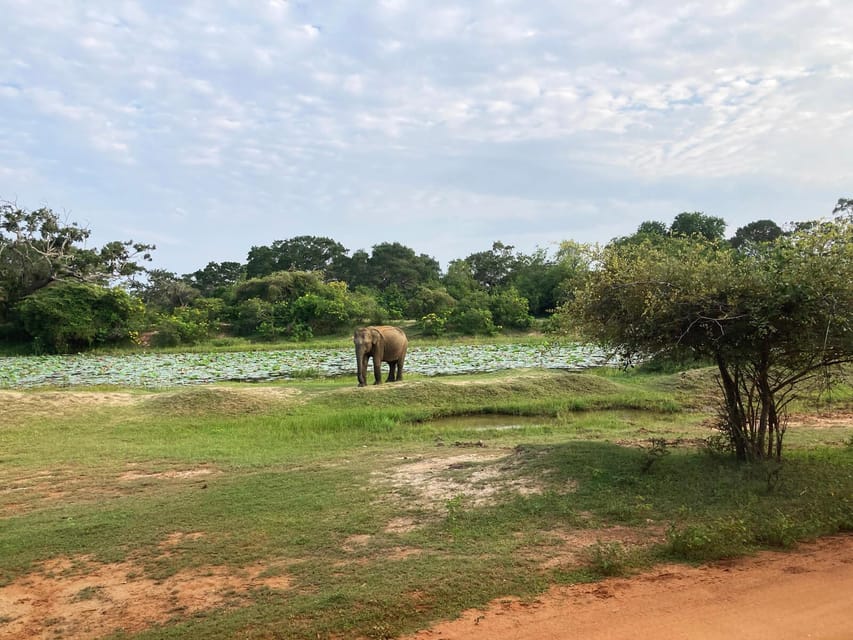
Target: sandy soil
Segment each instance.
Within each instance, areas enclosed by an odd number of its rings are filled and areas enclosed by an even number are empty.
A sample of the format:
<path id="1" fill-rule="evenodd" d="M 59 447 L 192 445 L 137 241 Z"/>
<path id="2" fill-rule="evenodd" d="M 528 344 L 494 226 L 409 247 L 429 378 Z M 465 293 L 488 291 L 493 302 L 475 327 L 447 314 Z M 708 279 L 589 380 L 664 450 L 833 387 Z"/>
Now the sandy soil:
<path id="1" fill-rule="evenodd" d="M 803 545 L 793 552 L 765 552 L 747 559 L 700 567 L 667 565 L 630 578 L 553 589 L 532 603 L 522 603 L 514 599 L 497 600 L 488 609 L 468 611 L 458 620 L 442 623 L 411 636 L 408 640 L 614 640 L 648 638 L 659 640 L 756 640 L 770 638 L 777 640 L 850 640 L 853 636 L 853 535 L 831 537 Z"/>

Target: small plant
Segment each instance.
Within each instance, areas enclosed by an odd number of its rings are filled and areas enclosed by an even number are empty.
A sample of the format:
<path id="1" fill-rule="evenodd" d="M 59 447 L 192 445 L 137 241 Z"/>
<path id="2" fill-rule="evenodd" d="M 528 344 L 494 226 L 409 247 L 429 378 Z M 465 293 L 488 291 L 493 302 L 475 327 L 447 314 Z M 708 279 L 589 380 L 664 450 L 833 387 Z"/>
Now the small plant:
<path id="1" fill-rule="evenodd" d="M 457 495 L 446 501 L 447 515 L 448 522 L 453 523 L 457 523 L 460 519 L 464 512 L 464 495 Z"/>
<path id="2" fill-rule="evenodd" d="M 588 561 L 591 568 L 601 575 L 606 576 L 616 576 L 625 574 L 627 560 L 627 553 L 625 547 L 618 541 L 603 541 L 599 539 L 587 550 Z"/>
<path id="3" fill-rule="evenodd" d="M 98 597 L 103 588 L 98 586 L 89 586 L 82 589 L 73 596 L 72 602 L 80 602 L 92 600 Z"/>
<path id="4" fill-rule="evenodd" d="M 669 454 L 668 441 L 664 438 L 650 438 L 648 447 L 644 449 L 646 455 L 642 463 L 641 468 L 641 473 L 648 473 L 656 462 Z"/>
<path id="5" fill-rule="evenodd" d="M 699 561 L 706 561 L 734 557 L 746 553 L 753 539 L 752 533 L 747 523 L 742 518 L 731 516 L 706 524 L 697 524 L 678 528 L 672 525 L 667 533 L 667 546 L 670 552 L 677 557 L 688 560 Z"/>

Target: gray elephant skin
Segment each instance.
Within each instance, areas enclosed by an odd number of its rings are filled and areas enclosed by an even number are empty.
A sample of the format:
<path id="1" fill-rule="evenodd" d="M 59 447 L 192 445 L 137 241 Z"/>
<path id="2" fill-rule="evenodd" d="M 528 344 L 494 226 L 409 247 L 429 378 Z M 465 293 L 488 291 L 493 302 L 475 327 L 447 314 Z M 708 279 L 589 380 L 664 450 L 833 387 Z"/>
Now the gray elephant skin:
<path id="1" fill-rule="evenodd" d="M 404 362 L 408 346 L 408 340 L 405 334 L 401 329 L 391 326 L 370 326 L 356 329 L 353 338 L 355 346 L 358 370 L 358 383 L 360 387 L 366 385 L 368 360 L 373 357 L 374 384 L 381 384 L 382 362 L 388 362 L 390 369 L 387 382 L 402 380 Z"/>

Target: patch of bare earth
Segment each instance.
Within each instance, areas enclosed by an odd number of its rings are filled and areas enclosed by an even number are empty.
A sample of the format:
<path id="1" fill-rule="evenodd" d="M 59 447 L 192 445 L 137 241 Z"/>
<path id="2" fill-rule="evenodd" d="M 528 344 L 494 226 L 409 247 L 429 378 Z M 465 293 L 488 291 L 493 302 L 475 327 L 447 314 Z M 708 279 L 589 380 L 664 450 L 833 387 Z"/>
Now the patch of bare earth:
<path id="1" fill-rule="evenodd" d="M 853 426 L 853 413 L 845 412 L 833 412 L 831 413 L 801 414 L 792 415 L 789 419 L 788 426 L 793 427 L 804 427 L 814 429 L 826 429 L 847 428 Z"/>
<path id="2" fill-rule="evenodd" d="M 143 567 L 131 561 L 108 564 L 98 563 L 87 557 L 56 559 L 43 564 L 35 571 L 0 588 L 0 640 L 45 640 L 59 637 L 86 640 L 121 631 L 132 633 L 175 619 L 186 618 L 198 612 L 228 606 L 239 606 L 245 602 L 250 590 L 263 587 L 275 590 L 289 590 L 292 581 L 276 566 L 257 564 L 239 568 L 216 566 L 183 570 L 162 580 L 145 577 Z M 201 539 L 203 532 L 170 534 L 159 546 L 165 556 L 184 541 Z"/>
<path id="3" fill-rule="evenodd" d="M 627 551 L 642 547 L 648 547 L 661 542 L 665 539 L 665 529 L 658 526 L 651 526 L 644 528 L 635 528 L 620 526 L 614 526 L 605 528 L 580 529 L 561 531 L 556 530 L 545 533 L 545 541 L 537 551 L 542 560 L 542 566 L 547 569 L 576 567 L 589 563 L 591 550 L 599 543 L 618 543 Z"/>
<path id="4" fill-rule="evenodd" d="M 809 638 L 824 640 L 844 640 L 853 637 L 850 595 L 853 591 L 853 535 L 840 535 L 803 545 L 795 552 L 764 552 L 746 559 L 703 566 L 665 565 L 631 578 L 608 579 L 599 583 L 554 587 L 533 602 L 523 602 L 514 597 L 493 601 L 487 608 L 467 611 L 454 621 L 443 622 L 406 638 L 411 640 L 633 640 L 640 637 L 661 640 L 765 640 L 798 640 Z"/>
<path id="5" fill-rule="evenodd" d="M 442 454 L 405 461 L 389 470 L 374 473 L 374 481 L 389 487 L 391 496 L 413 508 L 435 512 L 443 509 L 449 500 L 461 499 L 466 506 L 478 507 L 493 504 L 504 494 L 528 495 L 541 493 L 544 489 L 532 479 L 517 476 L 518 466 L 511 453 L 505 450 L 491 451 L 475 446 L 477 450 L 464 453 Z M 388 531 L 396 529 L 406 531 L 417 527 L 417 523 L 410 518 L 404 522 L 399 520 L 388 524 Z M 567 492 L 575 488 L 567 487 Z"/>

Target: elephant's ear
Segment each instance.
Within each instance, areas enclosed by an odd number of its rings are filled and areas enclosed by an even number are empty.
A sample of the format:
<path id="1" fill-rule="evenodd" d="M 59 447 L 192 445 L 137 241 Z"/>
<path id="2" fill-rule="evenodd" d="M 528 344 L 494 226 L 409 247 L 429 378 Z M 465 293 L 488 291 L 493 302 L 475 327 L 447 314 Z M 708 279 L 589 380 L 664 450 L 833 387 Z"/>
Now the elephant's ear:
<path id="1" fill-rule="evenodd" d="M 371 334 L 373 345 L 380 345 L 384 344 L 384 336 L 381 331 L 375 328 L 371 328 Z"/>

